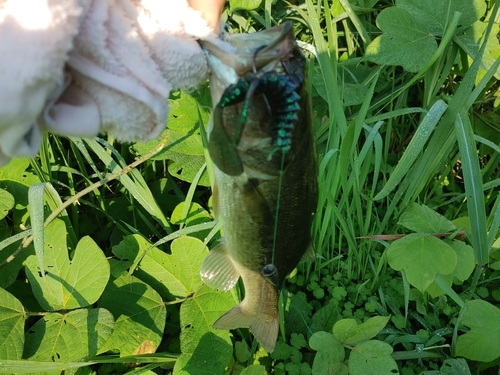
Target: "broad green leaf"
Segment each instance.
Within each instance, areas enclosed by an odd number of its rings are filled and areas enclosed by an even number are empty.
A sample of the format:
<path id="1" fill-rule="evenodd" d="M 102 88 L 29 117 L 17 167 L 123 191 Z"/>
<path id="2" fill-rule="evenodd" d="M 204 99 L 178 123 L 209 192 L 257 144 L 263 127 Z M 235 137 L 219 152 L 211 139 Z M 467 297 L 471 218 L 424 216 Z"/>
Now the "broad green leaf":
<path id="1" fill-rule="evenodd" d="M 16 158 L 8 162 L 10 163 L 0 169 L 0 187 L 6 190 L 14 196 L 17 208 L 26 207 L 28 203 L 27 198 L 28 197 L 27 192 L 29 187 L 40 182 L 39 178 L 30 172 L 26 172 L 26 170 L 29 166 L 29 161 L 25 158 Z"/>
<path id="2" fill-rule="evenodd" d="M 436 281 L 433 281 L 425 291 L 427 293 L 433 298 L 436 298 L 442 295 L 446 294 L 446 292 L 440 287 Z M 444 281 L 446 286 L 451 287 L 453 283 L 453 276 L 451 273 L 450 275 L 446 275 L 442 276 L 442 280 Z"/>
<path id="3" fill-rule="evenodd" d="M 240 10 L 253 10 L 258 8 L 262 2 L 262 0 L 229 0 L 229 3 L 231 11 Z"/>
<path id="4" fill-rule="evenodd" d="M 203 260 L 208 253 L 208 250 L 199 239 L 193 237 L 185 236 L 175 239 L 171 244 L 171 254 L 169 255 L 155 247 L 140 235 L 132 235 L 125 237 L 126 238 L 111 250 L 118 258 L 135 262 L 137 259 L 141 259 L 135 275 L 142 280 L 150 285 L 167 299 L 183 298 L 193 294 L 202 284 L 199 272 Z"/>
<path id="5" fill-rule="evenodd" d="M 339 320 L 341 316 L 338 310 L 338 303 L 335 299 L 331 299 L 325 306 L 321 307 L 318 311 L 314 313 L 310 322 L 310 328 L 312 332 L 325 331 L 330 332 L 335 322 Z"/>
<path id="6" fill-rule="evenodd" d="M 458 45 L 473 59 L 475 58 L 479 51 L 481 43 L 481 39 L 488 24 L 478 21 L 458 35 L 457 35 L 455 39 Z M 496 36 L 498 33 L 500 28 L 498 24 L 494 24 L 489 40 L 488 38 L 486 49 L 482 57 L 482 62 L 483 74 L 478 75 L 480 78 L 484 74 L 484 70 L 488 70 L 500 56 L 500 44 Z M 500 69 L 496 70 L 495 77 L 500 80 Z"/>
<path id="7" fill-rule="evenodd" d="M 119 350 L 121 356 L 134 354 L 146 345 L 156 351 L 162 339 L 166 320 L 166 308 L 159 294 L 147 284 L 134 277 L 127 274 L 109 282 L 98 303 L 99 306 L 105 308 L 111 312 L 116 320 L 113 332 L 110 338 L 100 350 L 100 353 L 115 349 Z"/>
<path id="8" fill-rule="evenodd" d="M 206 286 L 202 286 L 193 296 L 181 305 L 180 314 L 181 333 L 180 337 L 182 354 L 174 366 L 174 374 L 212 374 L 216 375 L 224 373 L 224 369 L 229 363 L 233 349 L 229 331 L 223 330 L 215 330 L 212 326 L 215 321 L 234 306 L 235 302 L 230 292 L 218 292 Z"/>
<path id="9" fill-rule="evenodd" d="M 252 355 L 245 341 L 236 341 L 234 346 L 235 350 L 235 355 L 238 362 L 243 363 L 247 362 L 251 357 Z"/>
<path id="10" fill-rule="evenodd" d="M 266 375 L 268 374 L 266 370 L 265 366 L 257 364 L 253 364 L 255 365 L 251 365 L 242 370 L 243 371 L 239 374 L 242 375 Z"/>
<path id="11" fill-rule="evenodd" d="M 463 357 L 472 360 L 484 362 L 489 362 L 494 360 L 500 356 L 500 309 L 485 301 L 481 300 L 466 301 L 466 310 L 460 323 L 470 328 L 470 331 L 458 337 L 457 342 L 455 355 Z"/>
<path id="12" fill-rule="evenodd" d="M 455 11 L 462 12 L 461 16 L 459 26 L 466 27 L 471 25 L 482 17 L 486 10 L 486 2 L 483 0 L 444 0 L 440 1 L 430 0 L 396 0 L 396 6 L 405 10 L 415 18 L 420 23 L 426 26 L 429 32 L 435 36 L 442 36 L 447 26 Z"/>
<path id="13" fill-rule="evenodd" d="M 0 288 L 0 360 L 7 360 L 5 359 L 16 360 L 22 358 L 24 343 L 24 325 L 27 318 L 24 308 L 20 301 L 4 289 Z"/>
<path id="14" fill-rule="evenodd" d="M 14 206 L 15 205 L 15 201 L 14 197 L 10 193 L 3 189 L 0 189 L 0 219 L 3 219 Z"/>
<path id="15" fill-rule="evenodd" d="M 466 360 L 463 358 L 449 358 L 444 361 L 439 371 L 426 371 L 420 374 L 422 375 L 471 375 L 471 373 Z"/>
<path id="16" fill-rule="evenodd" d="M 470 218 L 467 216 L 462 216 L 457 218 L 452 221 L 456 228 L 466 231 L 468 233 L 472 232 L 471 231 L 471 227 Z"/>
<path id="17" fill-rule="evenodd" d="M 384 342 L 376 340 L 372 340 L 370 341 L 362 342 L 354 347 L 349 358 L 349 373 L 352 375 L 376 375 L 385 374 L 398 375 L 399 373 L 398 367 L 395 361 L 391 356 L 393 349 L 390 345 Z"/>
<path id="18" fill-rule="evenodd" d="M 161 152 L 150 159 L 153 160 L 169 160 L 168 165 L 168 169 L 171 175 L 187 182 L 192 182 L 197 173 L 205 162 L 205 156 L 199 128 L 198 108 L 200 111 L 204 124 L 208 123 L 209 116 L 210 100 L 208 94 L 208 90 L 204 89 L 197 93 L 189 94 L 182 92 L 175 98 L 169 101 L 171 108 L 168 121 L 168 127 L 159 138 L 163 138 L 166 134 L 169 138 L 167 144 Z M 145 143 L 137 143 L 132 147 L 141 155 L 145 155 L 157 146 L 158 139 Z M 199 185 L 204 186 L 210 186 L 208 174 L 204 173 L 200 180 Z"/>
<path id="19" fill-rule="evenodd" d="M 424 205 L 420 205 L 416 203 L 411 202 L 399 218 L 398 224 L 403 226 L 412 231 L 422 233 L 433 233 L 431 234 L 453 232 L 456 228 L 454 224 L 438 213 Z"/>
<path id="20" fill-rule="evenodd" d="M 329 374 L 328 369 L 335 363 L 344 361 L 345 357 L 345 350 L 341 343 L 329 332 L 320 331 L 314 333 L 309 340 L 309 345 L 312 349 L 317 351 L 316 355 L 315 355 L 312 368 L 313 374 Z"/>
<path id="21" fill-rule="evenodd" d="M 451 274 L 457 265 L 457 254 L 447 243 L 432 236 L 416 233 L 406 236 L 393 242 L 387 250 L 387 257 L 389 265 L 394 269 L 398 271 L 404 269 L 408 280 L 412 285 L 422 292 L 434 281 L 436 274 L 447 275 Z"/>
<path id="22" fill-rule="evenodd" d="M 350 346 L 354 346 L 362 342 L 367 341 L 374 337 L 385 327 L 391 316 L 376 316 L 370 318 L 366 321 L 358 325 L 355 319 L 342 319 L 335 324 L 333 328 L 333 336 L 344 345 Z"/>
<path id="23" fill-rule="evenodd" d="M 24 357 L 29 359 L 43 361 L 60 361 L 64 362 L 77 360 L 96 355 L 100 348 L 110 336 L 113 330 L 114 320 L 112 314 L 108 311 L 101 308 L 95 309 L 78 309 L 65 314 L 53 313 L 44 316 L 33 325 L 26 333 L 26 341 Z"/>
<path id="24" fill-rule="evenodd" d="M 463 358 L 447 358 L 443 363 L 440 369 L 442 375 L 471 375 L 469 367 L 466 360 Z"/>
<path id="25" fill-rule="evenodd" d="M 170 220 L 173 224 L 180 225 L 183 229 L 189 226 L 194 226 L 198 224 L 213 222 L 214 218 L 210 214 L 208 211 L 199 204 L 195 202 L 191 202 L 187 208 L 186 202 L 182 202 L 177 205 L 172 213 Z M 207 229 L 191 233 L 190 236 L 200 239 L 201 241 L 205 241 L 210 233 L 212 229 Z"/>
<path id="26" fill-rule="evenodd" d="M 72 309 L 91 305 L 97 301 L 105 287 L 110 275 L 109 265 L 103 252 L 90 237 L 83 237 L 78 243 L 72 260 L 69 259 L 66 241 L 66 231 L 64 223 L 60 220 L 55 220 L 45 228 L 44 260 L 45 266 L 45 277 L 42 276 L 39 270 L 36 256 L 30 256 L 26 261 L 26 273 L 36 299 L 46 311 L 52 311 L 64 309 Z"/>
<path id="27" fill-rule="evenodd" d="M 329 374 L 340 375 L 349 375 L 349 370 L 345 362 L 337 362 L 333 364 L 332 364 L 329 369 Z"/>
<path id="28" fill-rule="evenodd" d="M 20 253 L 16 255 L 14 259 L 8 262 L 1 268 L 0 273 L 0 288 L 7 288 L 15 282 L 17 278 L 19 271 L 24 267 L 24 263 L 26 259 L 30 256 L 35 254 L 33 245 L 31 244 L 25 249 Z M 18 240 L 0 250 L 0 263 L 3 263 L 17 251 L 19 246 L 19 240 Z M 9 235 L 11 230 L 8 230 Z"/>
<path id="29" fill-rule="evenodd" d="M 369 88 L 363 83 L 367 79 L 374 73 L 374 68 L 369 68 L 365 66 L 354 64 L 348 60 L 344 64 L 339 64 L 337 72 L 339 89 L 341 89 L 341 98 L 344 106 L 348 106 L 362 104 L 365 98 Z M 320 69 L 316 66 L 312 79 L 312 83 L 318 94 L 326 101 L 328 100 L 327 86 L 323 77 Z M 375 91 L 388 82 L 384 79 L 379 79 L 375 87 Z"/>
<path id="30" fill-rule="evenodd" d="M 365 58 L 370 61 L 380 64 L 387 65 L 400 65 L 406 70 L 410 72 L 417 72 L 421 70 L 431 58 L 437 49 L 437 42 L 427 29 L 426 25 L 422 23 L 405 10 L 397 7 L 390 7 L 381 11 L 377 18 L 377 26 L 382 30 L 383 34 L 372 41 L 366 49 Z"/>
<path id="31" fill-rule="evenodd" d="M 17 227 L 22 224 L 26 226 L 29 220 L 28 199 L 28 190 L 30 186 L 40 182 L 39 178 L 35 175 L 25 170 L 29 167 L 29 161 L 25 158 L 16 158 L 11 160 L 8 164 L 0 169 L 0 187 L 10 193 L 15 198 L 15 204 L 13 212 L 13 225 Z"/>
<path id="32" fill-rule="evenodd" d="M 284 304 L 285 327 L 293 327 L 293 332 L 300 333 L 305 337 L 309 337 L 310 333 L 308 323 L 310 320 L 313 307 L 311 305 L 307 300 L 307 297 L 304 292 L 298 292 L 293 294 L 285 290 L 282 291 Z"/>
<path id="33" fill-rule="evenodd" d="M 474 251 L 471 246 L 468 245 L 461 241 L 452 241 L 448 243 L 454 249 L 457 255 L 457 265 L 453 271 L 452 276 L 462 282 L 468 279 L 472 273 L 475 267 L 474 255 Z"/>
<path id="34" fill-rule="evenodd" d="M 177 205 L 172 213 L 171 218 L 171 223 L 177 225 L 181 224 L 186 225 L 193 225 L 213 220 L 212 216 L 199 204 L 195 202 L 192 202 L 187 213 L 186 217 L 183 217 L 183 211 L 185 208 L 185 202 L 182 202 Z"/>

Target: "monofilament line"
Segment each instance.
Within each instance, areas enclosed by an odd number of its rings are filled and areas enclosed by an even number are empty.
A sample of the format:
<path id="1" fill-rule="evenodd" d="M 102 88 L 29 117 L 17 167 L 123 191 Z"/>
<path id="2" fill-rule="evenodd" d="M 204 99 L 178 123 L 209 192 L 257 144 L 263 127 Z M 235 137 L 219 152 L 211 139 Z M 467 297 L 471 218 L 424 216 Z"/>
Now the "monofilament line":
<path id="1" fill-rule="evenodd" d="M 277 199 L 276 204 L 276 211 L 274 225 L 273 243 L 272 252 L 271 264 L 275 265 L 274 264 L 276 248 L 277 236 L 277 232 L 279 216 L 280 200 L 282 188 L 282 184 L 284 169 L 285 159 L 285 155 L 287 150 L 281 148 L 281 165 L 279 170 L 278 191 Z"/>

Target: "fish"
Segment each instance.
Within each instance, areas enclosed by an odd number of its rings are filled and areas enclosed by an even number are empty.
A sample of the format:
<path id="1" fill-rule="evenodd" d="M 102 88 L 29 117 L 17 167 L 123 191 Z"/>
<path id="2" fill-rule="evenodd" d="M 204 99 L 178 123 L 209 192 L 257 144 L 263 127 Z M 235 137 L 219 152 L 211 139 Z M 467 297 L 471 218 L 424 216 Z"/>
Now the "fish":
<path id="1" fill-rule="evenodd" d="M 206 285 L 224 291 L 233 288 L 241 277 L 244 288 L 244 298 L 238 305 L 220 317 L 212 326 L 217 329 L 248 328 L 262 347 L 268 352 L 273 352 L 277 341 L 280 316 L 278 306 L 279 291 L 285 279 L 301 260 L 314 260 L 315 255 L 311 242 L 311 228 L 318 198 L 317 159 L 311 117 L 311 107 L 306 78 L 306 59 L 295 42 L 292 22 L 286 22 L 276 27 L 251 34 L 235 34 L 228 37 L 231 49 L 208 41 L 200 42 L 206 53 L 211 74 L 209 78 L 211 94 L 214 105 L 208 129 L 208 150 L 213 163 L 214 176 L 213 205 L 216 216 L 222 227 L 222 238 L 203 261 L 199 274 Z"/>

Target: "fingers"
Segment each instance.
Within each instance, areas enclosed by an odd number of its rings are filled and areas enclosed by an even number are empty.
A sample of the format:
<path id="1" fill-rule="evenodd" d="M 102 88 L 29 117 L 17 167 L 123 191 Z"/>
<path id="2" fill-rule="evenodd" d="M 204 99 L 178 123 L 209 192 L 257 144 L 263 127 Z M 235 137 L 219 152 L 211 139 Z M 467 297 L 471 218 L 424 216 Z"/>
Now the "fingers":
<path id="1" fill-rule="evenodd" d="M 203 16 L 207 21 L 210 27 L 212 27 L 218 34 L 220 25 L 220 17 L 224 7 L 225 0 L 188 0 L 191 7 L 201 12 Z"/>

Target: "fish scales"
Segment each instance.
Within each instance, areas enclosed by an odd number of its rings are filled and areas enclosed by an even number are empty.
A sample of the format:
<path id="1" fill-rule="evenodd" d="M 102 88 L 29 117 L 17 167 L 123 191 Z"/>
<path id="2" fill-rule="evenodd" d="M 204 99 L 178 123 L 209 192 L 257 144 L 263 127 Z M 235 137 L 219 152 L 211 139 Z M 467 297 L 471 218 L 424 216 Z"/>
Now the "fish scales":
<path id="1" fill-rule="evenodd" d="M 214 208 L 223 230 L 223 238 L 205 259 L 200 272 L 202 278 L 207 285 L 224 290 L 232 288 L 241 276 L 245 290 L 245 296 L 241 303 L 217 320 L 213 327 L 223 329 L 249 328 L 261 345 L 269 352 L 274 351 L 279 329 L 278 294 L 285 278 L 303 258 L 313 259 L 310 230 L 317 202 L 317 164 L 309 98 L 305 77 L 305 59 L 296 45 L 290 22 L 259 33 L 231 37 L 230 41 L 235 47 L 235 51 L 224 51 L 219 46 L 206 42 L 201 45 L 206 50 L 211 71 L 210 83 L 215 106 L 209 130 L 209 151 L 214 163 L 214 185 L 213 194 Z"/>

